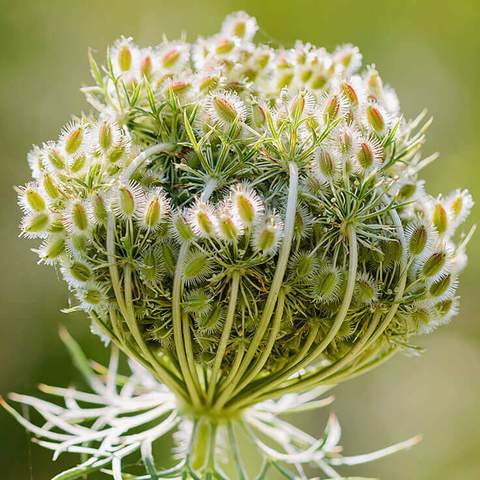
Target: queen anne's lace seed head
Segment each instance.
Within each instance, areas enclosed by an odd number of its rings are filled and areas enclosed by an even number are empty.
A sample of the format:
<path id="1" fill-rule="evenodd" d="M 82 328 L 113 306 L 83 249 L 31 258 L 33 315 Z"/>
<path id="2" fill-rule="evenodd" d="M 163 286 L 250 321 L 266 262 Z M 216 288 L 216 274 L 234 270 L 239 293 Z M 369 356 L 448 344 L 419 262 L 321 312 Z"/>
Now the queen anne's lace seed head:
<path id="1" fill-rule="evenodd" d="M 158 46 L 139 48 L 131 38 L 121 38 L 109 49 L 104 67 L 89 58 L 96 86 L 83 89 L 95 112 L 69 122 L 57 139 L 33 148 L 27 156 L 34 180 L 17 190 L 22 213 L 21 236 L 39 239 L 39 261 L 57 267 L 67 282 L 77 309 L 85 310 L 100 331 L 146 367 L 180 399 L 188 419 L 210 411 L 219 418 L 227 409 L 232 418 L 280 393 L 305 390 L 346 379 L 398 350 L 410 350 L 415 334 L 427 333 L 449 320 L 458 312 L 457 279 L 466 262 L 466 245 L 471 235 L 463 236 L 458 232 L 474 204 L 471 195 L 463 189 L 435 198 L 428 194 L 419 173 L 433 159 L 422 154 L 427 126 L 422 115 L 410 122 L 403 117 L 394 90 L 384 83 L 376 67 L 362 68 L 360 51 L 352 45 L 342 45 L 332 52 L 299 41 L 293 48 L 274 48 L 254 42 L 257 21 L 242 12 L 228 16 L 218 34 L 191 42 L 163 40 Z M 318 464 L 338 455 L 320 453 L 309 457 Z M 148 445 L 141 450 L 148 457 Z M 191 472 L 177 472 L 179 478 Z"/>

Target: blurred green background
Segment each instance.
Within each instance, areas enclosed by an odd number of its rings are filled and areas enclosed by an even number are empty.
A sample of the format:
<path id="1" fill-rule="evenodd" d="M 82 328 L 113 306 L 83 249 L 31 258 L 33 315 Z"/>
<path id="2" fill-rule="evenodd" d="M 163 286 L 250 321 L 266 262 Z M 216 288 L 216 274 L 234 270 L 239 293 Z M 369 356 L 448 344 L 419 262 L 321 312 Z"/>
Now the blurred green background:
<path id="1" fill-rule="evenodd" d="M 102 348 L 97 340 L 89 336 L 87 322 L 80 316 L 67 317 L 58 311 L 67 304 L 65 289 L 52 269 L 35 266 L 36 256 L 28 250 L 33 244 L 17 238 L 19 215 L 12 185 L 23 183 L 30 178 L 25 157 L 31 145 L 55 137 L 70 115 L 87 108 L 78 87 L 89 82 L 87 47 L 94 47 L 102 56 L 106 45 L 122 34 L 131 35 L 141 44 L 159 43 L 163 32 L 173 39 L 185 30 L 190 36 L 216 32 L 226 12 L 243 9 L 256 16 L 261 26 L 261 40 L 272 39 L 289 47 L 298 38 L 332 49 L 337 43 L 351 42 L 360 46 L 366 63 L 376 63 L 384 79 L 395 86 L 407 116 L 412 117 L 426 105 L 435 118 L 425 151 L 441 151 L 441 159 L 425 171 L 431 194 L 459 187 L 468 187 L 480 202 L 480 4 L 478 0 L 408 0 L 398 1 L 376 0 L 254 0 L 242 2 L 231 0 L 186 1 L 140 0 L 0 0 L 0 148 L 3 173 L 0 177 L 1 274 L 0 369 L 0 393 L 11 391 L 34 392 L 36 383 L 65 384 L 78 378 L 56 333 L 60 321 L 79 336 L 90 354 L 102 359 Z M 422 358 L 399 357 L 377 371 L 337 388 L 334 408 L 344 425 L 344 445 L 348 453 L 362 453 L 421 432 L 425 441 L 415 449 L 357 469 L 351 473 L 389 480 L 471 480 L 480 478 L 480 296 L 480 245 L 478 233 L 470 245 L 470 264 L 461 281 L 462 311 L 455 321 L 429 337 L 417 341 L 428 350 Z M 31 444 L 25 432 L 7 415 L 0 411 L 0 478 L 8 480 L 47 480 L 64 465 L 68 465 L 75 459 L 67 457 L 52 465 L 49 453 Z M 302 418 L 304 424 L 320 430 L 320 417 Z M 473 221 L 478 221 L 478 206 L 473 213 Z"/>

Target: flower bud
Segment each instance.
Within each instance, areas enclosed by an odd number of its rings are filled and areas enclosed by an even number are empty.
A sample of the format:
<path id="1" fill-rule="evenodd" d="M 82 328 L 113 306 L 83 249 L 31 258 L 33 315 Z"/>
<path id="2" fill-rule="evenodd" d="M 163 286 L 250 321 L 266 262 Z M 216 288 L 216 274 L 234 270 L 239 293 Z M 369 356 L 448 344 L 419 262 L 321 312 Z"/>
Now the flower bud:
<path id="1" fill-rule="evenodd" d="M 255 192 L 245 185 L 238 185 L 232 189 L 232 207 L 235 214 L 240 220 L 245 227 L 251 226 L 263 211 L 263 206 L 261 200 Z"/>
<path id="2" fill-rule="evenodd" d="M 206 109 L 208 114 L 218 123 L 223 126 L 230 126 L 234 121 L 244 122 L 246 119 L 246 108 L 236 93 L 230 92 L 224 92 L 222 93 L 214 93 L 209 96 L 206 103 Z"/>
<path id="3" fill-rule="evenodd" d="M 156 189 L 147 196 L 141 219 L 142 226 L 147 229 L 154 229 L 159 227 L 162 220 L 167 216 L 169 209 L 169 204 L 161 189 Z"/>
<path id="4" fill-rule="evenodd" d="M 227 204 L 220 207 L 217 212 L 217 222 L 218 230 L 220 237 L 227 241 L 233 241 L 241 234 L 242 228 L 238 220 L 232 213 L 231 206 Z"/>
<path id="5" fill-rule="evenodd" d="M 274 253 L 278 246 L 282 232 L 282 225 L 278 218 L 274 215 L 269 215 L 262 220 L 256 227 L 253 242 L 255 248 L 260 251 L 263 255 L 267 256 Z"/>
<path id="6" fill-rule="evenodd" d="M 198 201 L 196 205 L 189 210 L 187 217 L 188 222 L 194 233 L 200 237 L 212 237 L 216 235 L 216 224 L 214 215 L 211 206 L 201 201 Z"/>
<path id="7" fill-rule="evenodd" d="M 387 129 L 388 125 L 386 114 L 380 107 L 375 104 L 369 104 L 366 109 L 366 117 L 367 123 L 375 132 L 379 134 L 383 134 Z"/>
<path id="8" fill-rule="evenodd" d="M 115 213 L 121 218 L 126 219 L 130 219 L 136 216 L 138 212 L 143 205 L 144 201 L 144 196 L 141 187 L 133 182 L 127 185 L 123 184 L 119 185 L 114 195 L 114 199 L 113 204 Z"/>

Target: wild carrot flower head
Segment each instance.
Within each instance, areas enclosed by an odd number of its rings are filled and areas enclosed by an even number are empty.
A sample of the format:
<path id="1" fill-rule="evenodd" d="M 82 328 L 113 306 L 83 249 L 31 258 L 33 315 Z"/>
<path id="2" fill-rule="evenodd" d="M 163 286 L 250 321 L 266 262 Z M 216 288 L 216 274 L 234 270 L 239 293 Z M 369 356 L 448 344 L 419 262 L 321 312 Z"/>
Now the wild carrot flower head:
<path id="1" fill-rule="evenodd" d="M 291 49 L 255 44 L 256 20 L 241 12 L 226 18 L 219 34 L 190 43 L 166 40 L 154 47 L 139 47 L 131 38 L 121 38 L 110 48 L 104 67 L 89 58 L 95 85 L 82 89 L 94 112 L 70 122 L 56 139 L 33 149 L 29 156 L 33 179 L 17 191 L 22 212 L 21 235 L 40 240 L 39 260 L 60 269 L 78 306 L 89 315 L 97 331 L 147 368 L 193 411 L 236 412 L 284 393 L 302 391 L 342 380 L 369 369 L 398 350 L 410 350 L 415 334 L 430 332 L 457 313 L 456 289 L 468 238 L 459 231 L 474 202 L 464 189 L 435 198 L 427 193 L 419 173 L 433 158 L 421 153 L 428 124 L 423 113 L 410 122 L 401 114 L 398 98 L 373 66 L 363 68 L 358 48 L 347 44 L 331 52 L 301 42 Z"/>

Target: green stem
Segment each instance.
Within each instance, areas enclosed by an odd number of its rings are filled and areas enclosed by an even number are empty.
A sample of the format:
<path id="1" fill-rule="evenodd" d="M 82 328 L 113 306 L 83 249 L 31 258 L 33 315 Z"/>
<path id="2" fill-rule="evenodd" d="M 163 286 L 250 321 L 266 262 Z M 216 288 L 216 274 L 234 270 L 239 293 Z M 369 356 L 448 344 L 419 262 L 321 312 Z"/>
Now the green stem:
<path id="1" fill-rule="evenodd" d="M 109 214 L 107 226 L 107 236 L 106 240 L 107 250 L 107 256 L 109 264 L 109 271 L 116 300 L 121 313 L 125 320 L 138 346 L 160 380 L 175 392 L 184 397 L 185 393 L 182 389 L 181 382 L 168 370 L 164 368 L 146 345 L 141 334 L 138 329 L 131 299 L 131 278 L 128 279 L 128 285 L 125 286 L 125 296 L 122 290 L 115 252 L 115 218 Z M 127 305 L 127 297 L 130 301 L 130 305 Z M 130 277 L 130 267 L 126 267 L 128 270 Z"/>
<path id="2" fill-rule="evenodd" d="M 126 167 L 121 176 L 121 182 L 128 182 L 138 168 L 151 156 L 159 153 L 166 152 L 171 152 L 175 149 L 175 145 L 171 143 L 159 143 L 148 148 L 141 153 Z"/>
<path id="3" fill-rule="evenodd" d="M 246 389 L 238 398 L 247 397 L 250 399 L 262 395 L 267 392 L 280 385 L 292 375 L 302 368 L 310 363 L 321 355 L 335 337 L 342 325 L 347 315 L 353 296 L 355 284 L 358 260 L 358 248 L 355 230 L 352 225 L 348 225 L 346 231 L 349 243 L 349 267 L 348 272 L 347 285 L 341 306 L 329 331 L 326 336 L 315 349 L 301 360 L 296 362 L 285 370 L 271 375 L 262 380 L 262 383 L 253 390 Z"/>
<path id="4" fill-rule="evenodd" d="M 232 280 L 230 293 L 230 297 L 226 320 L 223 329 L 214 362 L 214 365 L 211 373 L 207 397 L 208 404 L 212 402 L 216 387 L 216 382 L 227 346 L 234 320 L 237 300 L 240 280 L 240 273 L 236 270 L 232 275 Z"/>
<path id="5" fill-rule="evenodd" d="M 184 243 L 181 247 L 177 260 L 173 284 L 172 297 L 172 317 L 174 336 L 174 341 L 180 368 L 193 403 L 198 408 L 201 404 L 200 397 L 193 380 L 190 368 L 187 359 L 184 346 L 184 342 L 181 305 L 183 271 L 186 257 L 189 247 L 188 243 Z"/>
<path id="6" fill-rule="evenodd" d="M 278 258 L 277 265 L 270 289 L 260 321 L 253 338 L 238 370 L 230 385 L 223 392 L 218 400 L 219 405 L 225 404 L 231 394 L 236 387 L 255 356 L 259 346 L 267 329 L 274 310 L 287 266 L 290 254 L 291 246 L 293 238 L 298 195 L 298 166 L 293 162 L 289 162 L 289 173 L 290 177 L 285 222 L 284 235 Z"/>
<path id="7" fill-rule="evenodd" d="M 272 350 L 280 328 L 283 315 L 285 300 L 285 292 L 281 290 L 278 297 L 276 311 L 272 327 L 271 328 L 267 343 L 253 369 L 247 373 L 244 379 L 242 380 L 233 393 L 234 395 L 245 388 L 256 375 L 260 372 L 267 361 Z"/>

